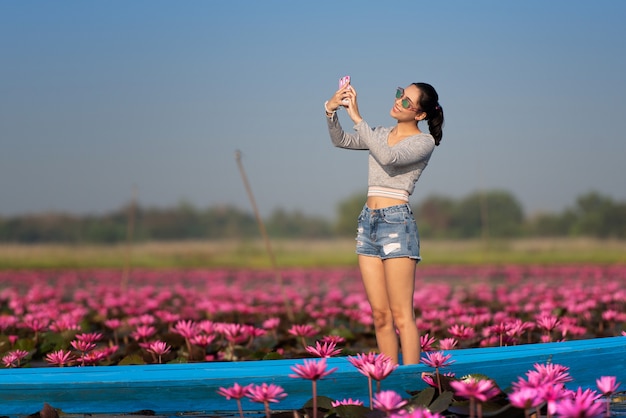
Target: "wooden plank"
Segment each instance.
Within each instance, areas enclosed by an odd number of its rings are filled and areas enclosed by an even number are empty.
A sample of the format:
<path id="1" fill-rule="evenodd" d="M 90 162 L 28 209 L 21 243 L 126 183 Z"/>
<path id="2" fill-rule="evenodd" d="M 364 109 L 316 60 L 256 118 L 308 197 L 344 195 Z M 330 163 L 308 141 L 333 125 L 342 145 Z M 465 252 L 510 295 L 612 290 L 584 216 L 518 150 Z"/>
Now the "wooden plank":
<path id="1" fill-rule="evenodd" d="M 218 388 L 232 386 L 235 382 L 243 385 L 250 384 L 273 383 L 284 387 L 289 396 L 272 407 L 280 410 L 300 408 L 311 396 L 311 382 L 290 377 L 291 367 L 303 361 L 299 360 L 285 360 L 132 366 L 8 369 L 0 370 L 0 402 L 4 414 L 13 415 L 30 414 L 39 410 L 45 402 L 68 413 L 117 414 L 149 409 L 159 414 L 174 414 L 184 412 L 215 413 L 236 411 L 236 403 L 217 394 Z M 570 367 L 570 373 L 575 380 L 571 386 L 595 387 L 595 380 L 603 375 L 617 376 L 619 381 L 626 382 L 626 337 L 612 337 L 558 343 L 532 344 L 508 347 L 468 349 L 449 351 L 456 362 L 447 369 L 459 376 L 471 373 L 480 373 L 491 377 L 504 389 L 532 368 L 535 363 L 552 362 Z M 318 383 L 318 394 L 337 399 L 348 398 L 368 400 L 367 380 L 344 358 L 332 358 L 327 360 L 330 368 L 339 368 L 336 372 Z M 382 388 L 404 393 L 408 390 L 419 390 L 425 387 L 420 374 L 431 369 L 421 364 L 400 367 L 382 382 Z M 244 399 L 244 409 L 259 410 L 259 405 Z"/>

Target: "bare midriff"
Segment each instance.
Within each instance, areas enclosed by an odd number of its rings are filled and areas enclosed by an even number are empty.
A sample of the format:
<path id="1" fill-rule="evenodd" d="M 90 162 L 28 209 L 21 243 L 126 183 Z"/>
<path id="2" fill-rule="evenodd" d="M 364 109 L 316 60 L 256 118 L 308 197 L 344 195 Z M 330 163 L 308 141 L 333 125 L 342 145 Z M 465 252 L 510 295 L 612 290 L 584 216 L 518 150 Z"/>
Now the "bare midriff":
<path id="1" fill-rule="evenodd" d="M 369 209 L 379 209 L 393 206 L 402 205 L 406 204 L 407 202 L 403 200 L 385 197 L 377 196 L 368 196 L 366 203 Z"/>

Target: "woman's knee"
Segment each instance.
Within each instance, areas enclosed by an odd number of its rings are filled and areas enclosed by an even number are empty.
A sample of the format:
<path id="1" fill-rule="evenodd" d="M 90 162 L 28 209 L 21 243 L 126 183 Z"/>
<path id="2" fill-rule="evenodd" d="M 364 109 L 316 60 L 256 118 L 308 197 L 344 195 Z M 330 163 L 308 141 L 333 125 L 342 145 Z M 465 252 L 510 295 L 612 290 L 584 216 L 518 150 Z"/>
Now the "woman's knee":
<path id="1" fill-rule="evenodd" d="M 372 309 L 372 316 L 375 328 L 380 329 L 388 327 L 392 327 L 394 324 L 392 312 L 390 310 L 386 310 Z"/>
<path id="2" fill-rule="evenodd" d="M 400 312 L 392 311 L 392 318 L 394 324 L 396 328 L 400 331 L 404 330 L 406 328 L 412 328 L 416 327 L 415 317 L 412 312 Z"/>

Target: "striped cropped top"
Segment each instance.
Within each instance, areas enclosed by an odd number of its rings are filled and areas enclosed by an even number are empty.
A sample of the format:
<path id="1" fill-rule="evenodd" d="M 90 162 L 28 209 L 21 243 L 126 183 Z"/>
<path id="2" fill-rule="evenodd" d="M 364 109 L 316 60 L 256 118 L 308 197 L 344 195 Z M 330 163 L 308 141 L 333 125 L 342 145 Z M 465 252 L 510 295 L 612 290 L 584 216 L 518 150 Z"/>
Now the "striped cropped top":
<path id="1" fill-rule="evenodd" d="M 388 137 L 392 127 L 380 127 L 372 128 L 363 120 L 354 126 L 355 133 L 346 133 L 342 128 L 335 113 L 333 117 L 326 117 L 332 143 L 337 147 L 348 149 L 369 150 L 368 177 L 368 196 L 378 196 L 395 198 L 407 202 L 414 189 L 416 183 L 427 164 L 435 147 L 435 140 L 430 134 L 424 133 L 408 137 L 392 146 L 388 146 Z"/>

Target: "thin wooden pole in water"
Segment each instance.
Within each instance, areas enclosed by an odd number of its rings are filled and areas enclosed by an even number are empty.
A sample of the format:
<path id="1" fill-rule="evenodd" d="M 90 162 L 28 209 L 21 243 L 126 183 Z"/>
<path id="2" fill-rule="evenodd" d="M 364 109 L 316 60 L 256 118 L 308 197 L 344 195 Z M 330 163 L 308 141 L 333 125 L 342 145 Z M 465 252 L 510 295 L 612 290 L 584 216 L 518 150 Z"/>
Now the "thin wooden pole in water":
<path id="1" fill-rule="evenodd" d="M 124 262 L 124 268 L 121 283 L 121 291 L 127 291 L 132 262 L 132 251 L 135 221 L 135 217 L 137 194 L 137 190 L 135 186 L 133 186 L 132 197 L 128 210 L 127 234 Z"/>
<path id="2" fill-rule="evenodd" d="M 292 308 L 284 288 L 284 284 L 282 276 L 277 266 L 276 261 L 267 232 L 258 210 L 254 196 L 246 175 L 241 159 L 241 152 L 237 149 L 235 156 L 241 176 L 254 212 L 258 226 L 265 244 L 265 247 L 269 257 L 274 273 L 279 284 L 284 302 L 286 313 L 290 321 L 294 321 L 294 316 Z"/>

